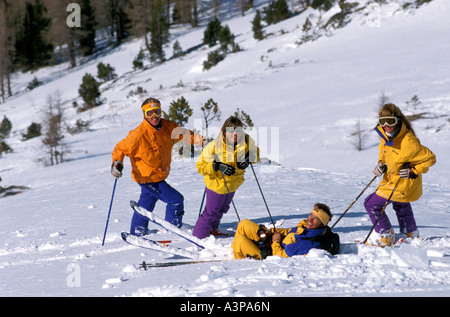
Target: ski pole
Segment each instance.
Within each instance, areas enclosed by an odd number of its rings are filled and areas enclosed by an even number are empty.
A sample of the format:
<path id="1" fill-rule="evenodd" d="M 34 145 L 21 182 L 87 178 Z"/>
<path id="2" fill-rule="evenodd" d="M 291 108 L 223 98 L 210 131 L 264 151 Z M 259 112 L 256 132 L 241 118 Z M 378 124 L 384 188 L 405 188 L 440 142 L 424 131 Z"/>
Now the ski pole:
<path id="1" fill-rule="evenodd" d="M 362 191 L 353 201 L 350 205 L 344 212 L 336 221 L 331 228 L 332 230 L 336 225 L 341 219 L 348 211 L 360 197 L 365 191 L 374 181 L 377 177 L 378 176 L 374 176 L 372 180 L 370 182 Z"/>
<path id="2" fill-rule="evenodd" d="M 229 189 L 223 173 L 224 172 L 220 171 L 221 174 L 225 185 L 228 193 L 231 197 L 231 193 Z M 233 198 L 231 201 L 233 205 L 235 212 L 239 222 L 240 222 L 240 218 L 236 207 L 234 203 Z"/>
<path id="3" fill-rule="evenodd" d="M 381 217 L 390 201 L 395 191 L 397 186 L 399 183 L 401 179 L 400 176 L 394 187 L 388 199 L 384 205 L 381 211 L 375 222 L 364 241 L 363 244 L 366 244 L 367 241 Z"/>
<path id="4" fill-rule="evenodd" d="M 105 228 L 104 233 L 102 244 L 102 246 L 104 246 L 107 230 L 110 217 L 113 201 L 116 187 L 117 181 L 117 177 L 114 182 L 114 184 L 112 194 L 109 210 L 108 214 Z"/>
<path id="5" fill-rule="evenodd" d="M 204 202 L 206 194 L 206 187 L 205 187 L 202 200 L 201 203 L 199 211 L 199 213 L 198 217 L 200 217 L 202 210 L 202 209 Z"/>
<path id="6" fill-rule="evenodd" d="M 262 191 L 261 186 L 260 186 L 258 178 L 253 167 L 252 163 L 250 163 L 251 168 L 253 172 L 254 176 L 260 191 L 264 202 L 268 212 L 270 218 L 274 228 L 274 231 L 276 228 L 275 223 L 270 212 L 269 208 L 264 195 Z"/>

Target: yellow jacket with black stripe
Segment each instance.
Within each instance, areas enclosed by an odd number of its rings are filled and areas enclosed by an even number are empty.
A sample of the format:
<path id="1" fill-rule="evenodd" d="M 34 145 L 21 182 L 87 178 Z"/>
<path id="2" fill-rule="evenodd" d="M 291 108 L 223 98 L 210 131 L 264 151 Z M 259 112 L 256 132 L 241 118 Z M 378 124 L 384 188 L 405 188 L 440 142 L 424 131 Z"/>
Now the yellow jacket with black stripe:
<path id="1" fill-rule="evenodd" d="M 236 144 L 230 144 L 226 139 L 221 136 L 206 145 L 198 159 L 196 165 L 199 174 L 203 176 L 206 187 L 211 190 L 219 194 L 228 194 L 228 189 L 231 193 L 235 191 L 243 184 L 245 170 L 242 170 L 237 167 L 237 161 L 247 153 L 255 160 L 251 163 L 255 163 L 259 161 L 259 148 L 256 146 L 254 140 L 248 135 L 247 134 Z M 214 171 L 212 165 L 213 161 L 216 161 L 228 164 L 236 168 L 236 172 L 230 176 L 224 175 L 228 188 L 225 185 L 224 180 L 220 171 Z"/>
<path id="2" fill-rule="evenodd" d="M 420 141 L 411 131 L 407 130 L 405 125 L 402 125 L 401 129 L 398 135 L 391 141 L 379 124 L 375 129 L 381 138 L 379 146 L 379 163 L 385 163 L 387 166 L 387 170 L 383 175 L 383 177 L 376 192 L 378 196 L 388 199 L 392 192 L 395 185 L 399 181 L 391 200 L 398 202 L 411 202 L 420 198 L 422 194 L 422 174 L 427 172 L 431 166 L 435 164 L 436 160 L 434 153 L 420 143 Z M 405 163 L 409 163 L 409 167 L 419 176 L 414 179 L 403 179 L 399 180 L 399 171 Z"/>

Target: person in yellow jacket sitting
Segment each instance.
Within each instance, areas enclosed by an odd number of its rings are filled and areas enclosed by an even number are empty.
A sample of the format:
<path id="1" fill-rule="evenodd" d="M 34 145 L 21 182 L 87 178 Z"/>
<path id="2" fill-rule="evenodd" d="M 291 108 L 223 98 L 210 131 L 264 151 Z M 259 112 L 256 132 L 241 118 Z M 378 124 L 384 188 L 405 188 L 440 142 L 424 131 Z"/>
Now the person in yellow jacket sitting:
<path id="1" fill-rule="evenodd" d="M 168 184 L 165 180 L 169 175 L 172 156 L 172 149 L 175 142 L 182 141 L 187 144 L 203 146 L 203 137 L 187 129 L 179 127 L 175 122 L 161 118 L 162 113 L 160 100 L 154 98 L 148 98 L 142 103 L 141 108 L 143 112 L 143 122 L 135 129 L 129 132 L 128 136 L 117 144 L 112 153 L 113 164 L 111 170 L 112 175 L 117 178 L 122 177 L 123 163 L 125 155 L 130 158 L 133 180 L 141 186 L 141 193 L 138 204 L 150 211 L 154 209 L 156 203 L 159 199 L 167 204 L 166 209 L 165 220 L 179 227 L 182 227 L 182 219 L 184 212 L 184 196 Z M 135 211 L 131 222 L 130 235 L 142 235 L 147 232 L 148 220 Z"/>
<path id="2" fill-rule="evenodd" d="M 386 104 L 380 109 L 378 124 L 375 128 L 380 137 L 378 165 L 374 168 L 374 174 L 383 177 L 377 189 L 365 199 L 364 206 L 373 223 L 375 223 L 392 192 L 394 192 L 390 200 L 396 213 L 400 228 L 400 232 L 407 237 L 419 237 L 419 232 L 415 220 L 412 208 L 410 203 L 419 199 L 422 194 L 422 177 L 436 161 L 434 153 L 420 143 L 409 121 L 397 106 L 393 104 Z M 386 212 L 383 212 L 367 242 L 369 245 L 389 246 L 395 242 L 395 235 Z"/>
<path id="3" fill-rule="evenodd" d="M 332 217 L 329 207 L 321 203 L 316 203 L 307 219 L 300 221 L 294 228 L 279 228 L 267 230 L 264 226 L 259 225 L 254 222 L 247 219 L 242 220 L 239 224 L 232 245 L 234 259 L 252 258 L 259 259 L 263 259 L 269 255 L 274 255 L 284 257 L 290 257 L 296 255 L 306 255 L 312 248 L 324 249 L 333 254 L 338 254 L 340 246 L 339 236 L 331 231 L 328 224 Z"/>
<path id="4" fill-rule="evenodd" d="M 208 237 L 212 234 L 217 234 L 220 222 L 224 214 L 228 211 L 236 190 L 243 184 L 245 169 L 251 164 L 259 161 L 259 149 L 252 138 L 243 131 L 243 123 L 238 117 L 231 116 L 224 123 L 218 137 L 210 143 L 206 145 L 198 159 L 196 166 L 199 174 L 203 176 L 206 187 L 206 203 L 205 208 L 199 217 L 193 231 L 193 235 L 201 239 Z"/>

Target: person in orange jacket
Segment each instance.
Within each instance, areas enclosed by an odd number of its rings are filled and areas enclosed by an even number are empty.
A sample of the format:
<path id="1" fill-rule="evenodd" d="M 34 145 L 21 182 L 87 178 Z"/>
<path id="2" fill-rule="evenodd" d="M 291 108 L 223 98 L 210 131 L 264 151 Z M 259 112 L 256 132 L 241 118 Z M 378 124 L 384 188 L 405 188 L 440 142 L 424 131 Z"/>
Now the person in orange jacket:
<path id="1" fill-rule="evenodd" d="M 380 217 L 366 244 L 381 246 L 391 246 L 395 241 L 395 235 L 385 211 L 380 215 L 388 199 L 392 193 L 389 203 L 392 203 L 400 226 L 400 231 L 404 236 L 413 238 L 418 237 L 419 233 L 411 206 L 411 202 L 418 200 L 422 194 L 422 177 L 436 161 L 435 154 L 420 143 L 409 121 L 399 108 L 393 104 L 386 104 L 380 109 L 378 124 L 375 128 L 380 137 L 378 165 L 374 168 L 374 175 L 383 177 L 377 189 L 365 199 L 364 206 L 373 223 Z"/>
<path id="2" fill-rule="evenodd" d="M 167 204 L 166 209 L 165 220 L 179 227 L 182 227 L 182 218 L 184 214 L 184 196 L 168 184 L 165 180 L 169 175 L 172 157 L 172 148 L 175 143 L 181 141 L 187 144 L 203 146 L 203 137 L 187 129 L 180 128 L 175 122 L 161 118 L 162 113 L 160 100 L 153 98 L 148 98 L 142 103 L 141 108 L 143 112 L 143 122 L 136 128 L 129 132 L 128 136 L 117 144 L 112 153 L 112 162 L 111 172 L 114 177 L 118 178 L 122 176 L 124 156 L 129 156 L 132 168 L 132 179 L 140 185 L 141 193 L 138 204 L 152 212 L 157 201 L 161 200 Z M 136 212 L 134 212 L 131 223 L 130 234 L 135 235 L 143 235 L 147 232 L 148 220 Z"/>

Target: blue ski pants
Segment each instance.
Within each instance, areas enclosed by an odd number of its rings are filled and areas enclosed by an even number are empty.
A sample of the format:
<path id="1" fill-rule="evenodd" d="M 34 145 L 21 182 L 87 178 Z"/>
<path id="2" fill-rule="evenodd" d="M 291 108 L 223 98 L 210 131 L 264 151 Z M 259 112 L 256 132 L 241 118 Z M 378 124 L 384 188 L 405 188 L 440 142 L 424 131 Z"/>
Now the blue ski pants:
<path id="1" fill-rule="evenodd" d="M 167 204 L 166 209 L 165 220 L 178 227 L 182 227 L 182 218 L 184 214 L 184 196 L 164 181 L 160 181 L 162 182 L 139 184 L 141 188 L 141 195 L 138 204 L 149 211 L 153 211 L 158 200 L 160 200 Z M 146 233 L 149 220 L 138 213 L 134 212 L 131 223 L 130 234 L 135 235 L 142 235 Z"/>

